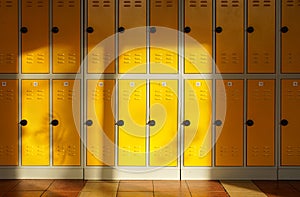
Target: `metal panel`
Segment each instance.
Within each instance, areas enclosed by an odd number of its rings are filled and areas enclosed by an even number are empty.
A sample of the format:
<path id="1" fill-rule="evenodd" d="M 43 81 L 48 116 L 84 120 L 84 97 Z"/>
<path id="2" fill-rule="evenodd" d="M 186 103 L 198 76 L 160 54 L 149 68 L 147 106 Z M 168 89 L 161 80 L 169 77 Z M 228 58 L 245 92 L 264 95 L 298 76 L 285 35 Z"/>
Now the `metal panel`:
<path id="1" fill-rule="evenodd" d="M 0 49 L 0 73 L 18 73 L 18 0 L 13 0 L 9 1 L 3 1 L 1 2 L 0 11 L 0 44 L 1 42 Z"/>
<path id="2" fill-rule="evenodd" d="M 177 95 L 178 87 L 177 80 L 150 80 L 150 118 L 148 124 L 150 127 L 150 166 L 177 166 L 177 152 L 178 154 L 177 145 L 178 122 L 177 119 L 178 102 Z"/>
<path id="3" fill-rule="evenodd" d="M 244 73 L 244 0 L 231 0 L 225 1 L 221 0 L 217 0 L 216 3 L 216 58 L 217 71 L 221 73 Z"/>
<path id="4" fill-rule="evenodd" d="M 53 80 L 53 103 L 52 122 L 51 122 L 53 129 L 53 164 L 58 166 L 63 165 L 80 165 L 80 80 Z"/>
<path id="5" fill-rule="evenodd" d="M 243 123 L 244 119 L 243 117 L 244 113 L 243 106 L 244 99 L 243 94 L 244 94 L 243 87 L 243 80 L 217 80 L 216 85 L 216 121 L 222 120 L 220 116 L 222 113 L 224 103 L 226 103 L 226 114 L 225 121 L 221 122 L 223 126 L 223 128 L 217 125 L 216 126 L 216 136 L 218 136 L 216 144 L 216 166 L 243 166 L 243 141 L 244 137 L 243 132 Z M 225 92 L 223 91 L 223 87 L 225 87 Z"/>
<path id="6" fill-rule="evenodd" d="M 0 165 L 18 165 L 18 136 L 19 138 L 18 131 L 18 80 L 0 80 L 0 104 L 1 114 L 0 123 L 2 127 L 0 131 Z"/>
<path id="7" fill-rule="evenodd" d="M 110 165 L 108 166 L 114 165 L 114 149 L 115 145 L 114 140 L 114 118 L 113 111 L 114 113 L 113 95 L 115 80 L 88 80 L 87 86 L 88 90 L 87 99 L 87 119 L 86 123 L 87 127 L 87 165 Z"/>
<path id="8" fill-rule="evenodd" d="M 31 0 L 23 0 L 22 3 L 22 26 L 21 30 L 22 34 L 22 73 L 49 73 L 49 1 Z"/>
<path id="9" fill-rule="evenodd" d="M 119 73 L 146 73 L 146 0 L 140 0 L 136 1 L 132 0 L 120 0 L 119 7 L 119 57 Z"/>
<path id="10" fill-rule="evenodd" d="M 212 64 L 211 60 L 212 54 L 212 1 L 204 0 L 206 1 L 200 0 L 189 1 L 185 0 L 185 25 L 184 32 L 188 34 L 185 35 L 185 73 L 210 73 L 212 70 Z M 197 47 L 197 43 L 201 45 L 201 47 Z M 190 35 L 193 39 L 189 38 Z"/>
<path id="11" fill-rule="evenodd" d="M 53 25 L 52 29 L 53 43 L 53 73 L 75 73 L 80 72 L 80 36 L 80 0 L 70 0 L 72 1 L 64 0 L 53 0 Z"/>
<path id="12" fill-rule="evenodd" d="M 247 111 L 247 166 L 274 166 L 274 122 L 275 116 L 274 112 L 275 100 L 275 90 L 274 92 L 275 85 L 274 80 L 248 80 Z"/>
<path id="13" fill-rule="evenodd" d="M 49 80 L 22 80 L 22 121 L 26 120 L 27 124 L 22 127 L 22 165 L 49 165 L 49 126 Z"/>
<path id="14" fill-rule="evenodd" d="M 115 71 L 114 57 L 115 57 L 115 47 L 114 39 L 113 35 L 115 34 L 115 1 L 111 0 L 99 1 L 92 0 L 88 0 L 88 9 L 87 16 L 88 26 L 86 30 L 88 34 L 87 33 L 88 61 L 88 73 L 114 73 Z"/>
<path id="15" fill-rule="evenodd" d="M 124 166 L 145 166 L 146 164 L 146 104 L 146 80 L 119 80 L 119 119 L 117 124 L 119 124 L 119 134 L 118 138 L 119 140 L 118 144 L 119 148 L 119 165 Z M 123 121 L 124 125 L 120 122 Z"/>
<path id="16" fill-rule="evenodd" d="M 282 0 L 282 8 L 281 29 L 282 35 L 281 33 L 282 42 L 281 40 L 282 52 L 282 67 L 281 69 L 283 73 L 300 73 L 300 66 L 299 68 L 300 60 L 300 52 L 299 48 L 300 42 L 299 36 L 300 32 L 299 22 L 300 14 L 300 6 L 299 1 Z"/>
<path id="17" fill-rule="evenodd" d="M 211 85 L 211 80 L 185 80 L 185 89 L 184 120 L 183 125 L 185 126 L 184 133 L 184 166 L 211 166 L 212 162 L 211 147 L 212 149 L 211 140 L 211 130 L 212 110 Z"/>
<path id="18" fill-rule="evenodd" d="M 178 0 L 161 0 L 157 1 L 150 1 L 150 26 L 152 26 L 150 30 L 150 73 L 177 73 L 178 71 L 178 23 Z"/>
<path id="19" fill-rule="evenodd" d="M 248 55 L 247 59 L 248 63 L 248 73 L 275 73 L 275 0 L 248 0 L 248 26 L 247 30 L 248 34 Z"/>
<path id="20" fill-rule="evenodd" d="M 293 166 L 300 165 L 300 157 L 299 150 L 300 152 L 299 127 L 298 125 L 299 121 L 298 117 L 300 106 L 300 80 L 282 80 L 281 101 L 281 166 Z"/>

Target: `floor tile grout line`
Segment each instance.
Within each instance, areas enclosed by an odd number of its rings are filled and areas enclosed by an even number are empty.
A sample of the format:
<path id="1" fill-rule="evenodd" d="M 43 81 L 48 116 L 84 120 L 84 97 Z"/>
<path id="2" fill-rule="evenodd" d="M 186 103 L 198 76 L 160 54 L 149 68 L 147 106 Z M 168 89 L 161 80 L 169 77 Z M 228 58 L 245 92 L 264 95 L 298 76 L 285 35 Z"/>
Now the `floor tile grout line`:
<path id="1" fill-rule="evenodd" d="M 16 186 L 20 184 L 23 180 L 18 180 L 18 182 L 8 191 L 6 192 L 13 191 L 14 188 L 16 188 Z"/>
<path id="2" fill-rule="evenodd" d="M 218 180 L 218 182 L 222 187 L 227 195 L 230 197 L 230 194 L 229 193 L 224 186 L 221 181 L 222 180 Z"/>

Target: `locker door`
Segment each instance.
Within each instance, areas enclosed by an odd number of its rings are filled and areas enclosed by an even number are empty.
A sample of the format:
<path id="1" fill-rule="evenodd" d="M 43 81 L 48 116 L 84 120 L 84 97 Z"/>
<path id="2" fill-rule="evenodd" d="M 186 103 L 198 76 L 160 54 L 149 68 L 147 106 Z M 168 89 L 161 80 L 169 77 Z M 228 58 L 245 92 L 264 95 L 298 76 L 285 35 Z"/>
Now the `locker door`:
<path id="1" fill-rule="evenodd" d="M 99 1 L 92 0 L 88 0 L 88 9 L 87 16 L 88 26 L 86 30 L 87 31 L 88 65 L 88 73 L 114 73 L 115 71 L 114 63 L 115 53 L 115 44 L 114 40 L 115 28 L 115 1 L 111 0 Z"/>
<path id="2" fill-rule="evenodd" d="M 178 49 L 178 37 L 177 33 L 178 29 L 178 0 L 161 0 L 157 1 L 150 1 L 150 27 L 151 25 L 150 34 L 150 73 L 178 73 L 178 55 L 177 57 Z M 171 29 L 165 29 L 169 27 Z"/>
<path id="3" fill-rule="evenodd" d="M 246 123 L 247 127 L 247 166 L 273 166 L 274 164 L 274 105 L 275 105 L 274 98 L 275 93 L 274 86 L 275 85 L 274 80 L 248 80 L 247 111 L 247 119 Z"/>
<path id="4" fill-rule="evenodd" d="M 184 131 L 184 166 L 211 166 L 211 120 L 212 112 L 211 89 L 211 80 L 185 80 L 185 106 L 184 119 L 183 126 L 185 126 Z"/>
<path id="5" fill-rule="evenodd" d="M 150 126 L 150 166 L 177 166 L 177 144 L 178 122 L 177 120 L 178 116 L 177 111 L 178 107 L 177 92 L 178 87 L 177 80 L 151 80 L 150 85 L 150 118 L 147 124 Z"/>
<path id="6" fill-rule="evenodd" d="M 282 12 L 281 21 L 282 25 L 281 30 L 281 39 L 282 39 L 281 43 L 282 51 L 281 50 L 282 56 L 282 66 L 281 71 L 284 73 L 300 73 L 300 67 L 299 69 L 300 59 L 300 52 L 299 48 L 300 42 L 299 36 L 300 32 L 299 22 L 300 14 L 300 6 L 299 2 L 295 1 L 286 0 L 282 0 Z"/>
<path id="7" fill-rule="evenodd" d="M 248 25 L 247 29 L 248 35 L 248 73 L 275 73 L 275 0 L 248 0 Z"/>
<path id="8" fill-rule="evenodd" d="M 299 128 L 298 124 L 299 120 L 298 118 L 300 103 L 300 80 L 282 80 L 281 105 L 281 166 L 293 166 L 300 165 L 300 156 L 299 151 L 300 151 Z"/>
<path id="9" fill-rule="evenodd" d="M 53 165 L 61 166 L 64 165 L 80 165 L 80 80 L 53 80 L 53 103 L 52 122 L 51 122 L 53 129 Z"/>
<path id="10" fill-rule="evenodd" d="M 22 73 L 49 73 L 49 5 L 48 1 L 32 0 L 23 0 L 22 3 L 22 26 L 21 30 L 22 34 Z"/>
<path id="11" fill-rule="evenodd" d="M 22 118 L 21 122 L 22 128 L 22 165 L 49 165 L 49 140 L 50 142 L 49 130 L 49 80 L 22 80 Z"/>
<path id="12" fill-rule="evenodd" d="M 80 0 L 74 0 L 70 1 L 64 0 L 54 0 L 53 3 L 53 25 L 52 29 L 53 45 L 53 73 L 75 73 L 80 72 L 80 36 Z"/>
<path id="13" fill-rule="evenodd" d="M 119 126 L 118 133 L 119 131 L 119 145 L 119 166 L 146 166 L 146 126 L 146 80 L 119 80 L 119 118 L 116 124 Z"/>
<path id="14" fill-rule="evenodd" d="M 191 1 L 185 0 L 185 25 L 184 32 L 186 33 L 185 40 L 185 73 L 210 73 L 212 69 L 212 61 L 211 63 L 212 50 L 212 1 L 205 1 L 199 0 Z M 188 37 L 191 36 L 194 40 Z M 199 43 L 194 43 L 197 41 Z M 202 45 L 200 46 L 196 44 Z"/>
<path id="15" fill-rule="evenodd" d="M 243 80 L 217 80 L 216 85 L 216 123 L 215 121 L 216 129 L 216 136 L 218 136 L 216 144 L 216 166 L 243 166 L 243 123 L 244 119 L 243 118 L 244 114 L 243 105 L 244 100 L 243 95 Z M 226 104 L 226 113 L 225 120 L 221 121 L 224 107 L 225 102 Z M 225 87 L 225 91 L 224 93 L 223 87 Z"/>
<path id="16" fill-rule="evenodd" d="M 244 11 L 244 0 L 228 0 L 230 1 L 217 0 L 216 5 L 216 30 L 215 28 L 216 36 L 216 58 L 217 72 L 224 73 L 244 73 Z"/>
<path id="17" fill-rule="evenodd" d="M 114 165 L 114 118 L 113 95 L 115 80 L 88 80 L 87 109 L 87 119 L 86 123 L 87 129 L 87 165 L 93 166 L 94 165 Z"/>
<path id="18" fill-rule="evenodd" d="M 131 0 L 120 0 L 119 5 L 119 59 L 119 73 L 146 73 L 146 0 L 141 0 L 137 1 Z"/>
<path id="19" fill-rule="evenodd" d="M 0 165 L 18 165 L 18 126 L 18 80 L 0 80 L 0 104 L 1 114 L 0 123 L 2 127 L 0 131 Z"/>
<path id="20" fill-rule="evenodd" d="M 3 1 L 1 2 L 0 11 L 0 44 L 1 42 L 0 49 L 0 73 L 18 73 L 18 0 L 13 0 L 9 1 Z"/>

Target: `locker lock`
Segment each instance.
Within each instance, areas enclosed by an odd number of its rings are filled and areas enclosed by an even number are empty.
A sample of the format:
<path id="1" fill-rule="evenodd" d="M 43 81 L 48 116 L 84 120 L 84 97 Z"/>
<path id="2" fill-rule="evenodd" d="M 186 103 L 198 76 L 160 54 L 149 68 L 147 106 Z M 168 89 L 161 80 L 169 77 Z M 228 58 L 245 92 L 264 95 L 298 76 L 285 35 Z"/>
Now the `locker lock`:
<path id="1" fill-rule="evenodd" d="M 118 120 L 116 124 L 115 125 L 119 126 L 123 126 L 124 125 L 124 121 L 122 120 Z"/>
<path id="2" fill-rule="evenodd" d="M 251 26 L 247 28 L 247 32 L 249 33 L 253 33 L 254 32 L 254 28 Z"/>
<path id="3" fill-rule="evenodd" d="M 186 26 L 184 29 L 185 34 L 186 33 L 190 33 L 191 29 L 189 26 Z"/>
<path id="4" fill-rule="evenodd" d="M 85 30 L 89 33 L 93 33 L 94 31 L 93 27 L 89 27 Z"/>
<path id="5" fill-rule="evenodd" d="M 184 120 L 182 124 L 182 125 L 186 126 L 190 126 L 191 122 L 188 120 Z"/>
<path id="6" fill-rule="evenodd" d="M 119 27 L 118 30 L 118 32 L 123 33 L 125 30 L 125 28 L 123 27 Z"/>
<path id="7" fill-rule="evenodd" d="M 86 123 L 87 126 L 92 126 L 93 122 L 92 120 L 87 120 Z"/>
<path id="8" fill-rule="evenodd" d="M 55 119 L 51 121 L 51 125 L 53 126 L 57 126 L 59 123 L 59 121 Z"/>
<path id="9" fill-rule="evenodd" d="M 156 31 L 156 27 L 150 27 L 149 30 L 150 33 L 155 33 Z"/>
<path id="10" fill-rule="evenodd" d="M 20 125 L 22 126 L 26 126 L 28 122 L 26 122 L 28 121 L 24 119 L 20 121 Z"/>
<path id="11" fill-rule="evenodd" d="M 288 31 L 288 27 L 287 26 L 283 26 L 282 28 L 281 26 L 281 32 L 283 33 L 287 33 Z"/>
<path id="12" fill-rule="evenodd" d="M 217 33 L 221 33 L 223 29 L 221 29 L 223 28 L 219 26 L 218 27 L 217 26 L 215 30 Z"/>
<path id="13" fill-rule="evenodd" d="M 281 120 L 280 124 L 283 126 L 287 126 L 288 124 L 288 120 L 284 119 L 282 120 Z"/>
<path id="14" fill-rule="evenodd" d="M 21 27 L 21 30 L 20 28 L 21 33 L 27 33 L 28 31 L 27 27 Z"/>
<path id="15" fill-rule="evenodd" d="M 59 28 L 57 27 L 53 27 L 52 30 L 53 33 L 58 33 L 59 32 Z"/>
<path id="16" fill-rule="evenodd" d="M 247 126 L 253 126 L 254 125 L 254 121 L 252 120 L 247 120 L 246 123 Z"/>
<path id="17" fill-rule="evenodd" d="M 147 125 L 151 126 L 155 126 L 156 123 L 155 120 L 149 120 L 147 124 Z"/>
<path id="18" fill-rule="evenodd" d="M 220 120 L 216 120 L 215 123 L 216 126 L 221 126 L 222 125 L 222 121 Z"/>

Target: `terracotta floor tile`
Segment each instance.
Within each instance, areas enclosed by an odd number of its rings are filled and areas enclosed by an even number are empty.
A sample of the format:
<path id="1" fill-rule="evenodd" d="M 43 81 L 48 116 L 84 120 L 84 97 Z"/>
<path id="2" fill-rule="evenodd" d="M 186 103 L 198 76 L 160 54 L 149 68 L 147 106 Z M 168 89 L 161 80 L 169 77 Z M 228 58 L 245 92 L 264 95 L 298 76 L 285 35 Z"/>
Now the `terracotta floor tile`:
<path id="1" fill-rule="evenodd" d="M 83 191 L 111 191 L 116 192 L 118 189 L 119 183 L 117 182 L 87 182 L 82 190 Z"/>
<path id="2" fill-rule="evenodd" d="M 190 192 L 173 192 L 169 191 L 167 192 L 159 191 L 161 192 L 154 192 L 154 197 L 191 197 L 191 196 Z"/>
<path id="3" fill-rule="evenodd" d="M 300 191 L 300 181 L 289 181 L 288 183 L 294 188 L 299 191 Z"/>
<path id="4" fill-rule="evenodd" d="M 265 194 L 269 197 L 299 197 L 300 195 L 300 193 L 293 193 L 295 192 L 289 193 L 269 193 L 269 192 Z"/>
<path id="5" fill-rule="evenodd" d="M 261 192 L 261 190 L 251 181 L 221 181 L 221 183 L 227 192 L 230 194 L 230 192 L 254 192 L 256 191 Z"/>
<path id="6" fill-rule="evenodd" d="M 223 187 L 219 181 L 186 181 L 189 189 L 192 192 L 210 191 L 216 192 L 216 191 L 220 192 L 224 192 L 224 188 Z"/>
<path id="7" fill-rule="evenodd" d="M 266 193 L 267 192 L 274 193 L 278 192 L 289 193 L 297 191 L 292 185 L 290 185 L 288 181 L 253 181 L 261 190 L 262 191 Z"/>
<path id="8" fill-rule="evenodd" d="M 203 191 L 201 192 L 194 192 L 190 193 L 192 194 L 192 197 L 229 197 L 229 195 L 225 192 L 208 191 Z"/>
<path id="9" fill-rule="evenodd" d="M 152 193 L 153 189 L 153 185 L 152 181 L 121 181 L 119 184 L 119 191 L 123 192 L 124 191 L 137 191 L 142 192 L 151 191 Z"/>
<path id="10" fill-rule="evenodd" d="M 12 191 L 7 193 L 3 196 L 6 197 L 40 197 L 43 193 L 45 191 Z"/>
<path id="11" fill-rule="evenodd" d="M 50 191 L 46 191 L 42 196 L 43 197 L 77 197 L 79 194 L 79 192 L 66 192 L 58 191 L 54 192 Z"/>
<path id="12" fill-rule="evenodd" d="M 267 197 L 267 195 L 262 192 L 230 192 L 229 195 L 231 197 Z"/>
<path id="13" fill-rule="evenodd" d="M 153 192 L 118 192 L 117 197 L 153 197 Z"/>
<path id="14" fill-rule="evenodd" d="M 21 183 L 21 180 L 0 180 L 0 192 L 5 191 L 9 191 L 15 187 L 20 181 Z"/>
<path id="15" fill-rule="evenodd" d="M 37 190 L 46 190 L 53 182 L 53 180 L 40 180 L 34 179 L 36 180 L 21 180 L 13 189 L 13 191 L 17 191 L 32 190 L 30 191 Z"/>
<path id="16" fill-rule="evenodd" d="M 77 192 L 81 191 L 84 186 L 86 182 L 87 181 L 79 180 L 55 180 L 51 185 L 48 190 L 51 191 L 55 191 L 72 192 Z"/>
<path id="17" fill-rule="evenodd" d="M 112 192 L 104 191 L 100 192 L 102 191 L 90 191 L 88 192 L 81 192 L 79 195 L 79 197 L 115 197 L 117 196 L 117 192 Z"/>
<path id="18" fill-rule="evenodd" d="M 154 191 L 189 191 L 187 185 L 185 181 L 153 181 L 154 189 Z"/>

